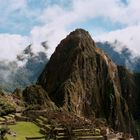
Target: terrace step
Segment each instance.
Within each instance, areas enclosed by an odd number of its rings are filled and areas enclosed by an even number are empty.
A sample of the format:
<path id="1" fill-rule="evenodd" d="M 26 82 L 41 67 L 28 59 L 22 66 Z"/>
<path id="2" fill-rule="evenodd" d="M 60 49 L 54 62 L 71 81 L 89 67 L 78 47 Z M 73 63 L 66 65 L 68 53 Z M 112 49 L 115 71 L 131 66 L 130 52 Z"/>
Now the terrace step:
<path id="1" fill-rule="evenodd" d="M 40 117 L 38 119 L 42 120 L 44 123 L 48 123 L 48 119 L 42 116 L 38 116 Z"/>
<path id="2" fill-rule="evenodd" d="M 104 137 L 102 136 L 81 136 L 77 137 L 77 140 L 104 140 Z"/>

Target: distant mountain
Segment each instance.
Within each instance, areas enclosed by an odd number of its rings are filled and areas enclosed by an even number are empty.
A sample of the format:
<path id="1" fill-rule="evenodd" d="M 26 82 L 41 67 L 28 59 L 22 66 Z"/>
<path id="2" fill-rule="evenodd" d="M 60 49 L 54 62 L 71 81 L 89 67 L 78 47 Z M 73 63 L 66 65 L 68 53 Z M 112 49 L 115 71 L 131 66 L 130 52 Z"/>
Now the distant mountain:
<path id="1" fill-rule="evenodd" d="M 123 45 L 123 44 L 116 40 L 114 43 L 106 42 L 98 42 L 96 43 L 97 47 L 102 48 L 100 49 L 104 50 L 105 53 L 109 55 L 109 56 L 113 61 L 114 62 L 118 65 L 123 66 L 127 68 L 131 71 L 136 72 L 140 72 L 140 56 L 136 56 L 127 48 L 128 47 Z M 117 49 L 121 47 L 123 49 L 117 50 Z"/>
<path id="2" fill-rule="evenodd" d="M 31 84 L 35 83 L 38 77 L 41 73 L 44 68 L 44 67 L 48 61 L 48 60 L 47 56 L 45 52 L 39 52 L 35 54 L 32 51 L 32 45 L 30 45 L 24 49 L 22 53 L 17 56 L 17 60 L 9 62 L 10 61 L 4 61 L 6 62 L 0 61 L 0 87 L 6 91 L 11 92 L 16 88 L 20 88 L 22 89 Z"/>

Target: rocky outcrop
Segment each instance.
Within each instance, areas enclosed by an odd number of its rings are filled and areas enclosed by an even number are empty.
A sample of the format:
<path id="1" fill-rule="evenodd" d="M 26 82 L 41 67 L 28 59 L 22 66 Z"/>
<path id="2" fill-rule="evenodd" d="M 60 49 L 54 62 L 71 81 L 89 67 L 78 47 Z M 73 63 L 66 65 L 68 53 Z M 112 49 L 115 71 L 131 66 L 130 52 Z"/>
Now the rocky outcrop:
<path id="1" fill-rule="evenodd" d="M 43 72 L 40 76 L 38 80 L 37 84 L 41 85 L 47 92 L 50 97 L 55 103 L 57 106 L 62 108 L 65 110 L 73 112 L 78 115 L 81 116 L 91 117 L 92 116 L 100 118 L 106 118 L 110 126 L 117 130 L 123 131 L 125 132 L 129 132 L 136 136 L 136 133 L 131 114 L 125 99 L 123 95 L 122 88 L 120 81 L 118 69 L 116 65 L 112 61 L 103 51 L 97 48 L 89 33 L 81 29 L 78 29 L 71 33 L 63 40 L 61 42 L 56 49 L 54 53 L 51 57 Z"/>
<path id="2" fill-rule="evenodd" d="M 13 92 L 12 94 L 13 98 L 22 99 L 22 90 L 18 88 L 16 88 Z"/>
<path id="3" fill-rule="evenodd" d="M 25 104 L 26 109 L 31 110 L 37 109 L 38 110 L 42 109 L 55 110 L 56 108 L 55 104 L 51 101 L 47 93 L 41 86 L 37 85 L 33 85 L 28 87 L 23 91 L 22 97 L 23 95 L 23 100 Z"/>
<path id="4" fill-rule="evenodd" d="M 135 119 L 140 119 L 139 116 L 140 116 L 139 111 L 140 107 L 139 109 L 140 105 L 139 103 L 140 95 L 140 91 L 139 86 L 138 84 L 140 79 L 138 75 L 140 74 L 136 74 L 129 71 L 125 68 L 121 66 L 118 66 L 118 71 L 120 82 L 122 95 L 123 97 L 126 101 L 129 107 L 129 108 Z"/>
<path id="5" fill-rule="evenodd" d="M 15 113 L 16 109 L 15 103 L 13 101 L 12 103 L 11 96 L 10 95 L 6 95 L 5 92 L 0 89 L 0 117 L 5 116 L 3 115 L 7 115 L 11 113 Z"/>

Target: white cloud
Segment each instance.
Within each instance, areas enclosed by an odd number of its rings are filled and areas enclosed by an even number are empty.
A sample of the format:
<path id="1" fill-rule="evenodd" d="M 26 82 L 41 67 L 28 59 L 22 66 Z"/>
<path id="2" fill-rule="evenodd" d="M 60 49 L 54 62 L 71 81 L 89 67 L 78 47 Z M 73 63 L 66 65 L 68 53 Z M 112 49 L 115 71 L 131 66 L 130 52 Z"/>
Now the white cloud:
<path id="1" fill-rule="evenodd" d="M 50 24 L 52 24 L 60 26 L 68 26 L 72 24 L 81 22 L 86 20 L 90 18 L 94 18 L 100 16 L 107 17 L 111 14 L 113 14 L 114 15 L 112 11 L 115 11 L 116 8 L 116 12 L 120 11 L 120 7 L 117 2 L 110 0 L 102 0 L 102 2 L 101 2 L 98 0 L 91 1 L 87 0 L 73 0 L 73 5 L 71 9 L 69 10 L 63 9 L 65 8 L 58 6 L 60 5 L 55 5 L 51 6 L 44 10 L 44 11 L 40 17 L 43 23 Z"/>
<path id="2" fill-rule="evenodd" d="M 115 23 L 116 22 L 126 25 L 126 29 L 118 31 L 117 32 L 118 35 L 121 41 L 125 42 L 126 45 L 131 42 L 132 47 L 134 48 L 130 47 L 136 51 L 138 47 L 134 47 L 135 46 L 139 44 L 135 42 L 136 38 L 132 41 L 133 40 L 129 41 L 130 37 L 125 37 L 125 34 L 129 34 L 124 31 L 125 30 L 129 31 L 128 30 L 129 26 L 133 26 L 139 23 L 140 20 L 138 14 L 140 11 L 140 7 L 139 0 L 129 0 L 128 5 L 124 5 L 120 0 L 113 0 L 115 1 L 109 0 L 101 0 L 103 1 L 96 0 L 92 1 L 86 0 L 73 0 L 72 2 L 72 6 L 69 10 L 65 9 L 61 6 L 57 5 L 53 5 L 44 10 L 40 17 L 39 16 L 40 21 L 45 25 L 43 26 L 34 27 L 32 31 L 31 32 L 31 37 L 33 40 L 38 42 L 47 39 L 48 41 L 49 46 L 51 46 L 50 53 L 48 54 L 51 54 L 54 50 L 54 49 L 61 39 L 63 39 L 69 31 L 68 28 L 73 25 L 82 22 L 99 17 L 99 16 L 108 20 L 108 19 Z M 137 29 L 134 30 L 132 29 L 135 34 L 139 33 Z M 88 32 L 93 32 L 94 34 L 94 29 L 90 29 L 92 30 Z M 102 32 L 100 29 L 100 33 L 104 32 L 104 29 Z M 104 35 L 107 37 L 108 33 Z M 135 26 L 136 29 L 139 26 Z M 129 32 L 130 35 L 133 32 Z M 116 37 L 114 34 L 114 38 Z M 72 27 L 71 30 L 73 30 Z M 131 16 L 132 18 L 129 17 Z"/>
<path id="3" fill-rule="evenodd" d="M 54 23 L 54 24 L 66 26 L 83 21 L 93 18 L 101 16 L 101 17 L 109 19 L 113 22 L 118 22 L 123 24 L 130 25 L 135 24 L 140 22 L 139 11 L 140 13 L 140 7 L 139 0 L 129 0 L 128 5 L 124 5 L 121 1 L 122 0 L 101 0 L 103 1 L 97 0 L 92 1 L 86 0 L 71 0 L 72 2 L 72 8 L 71 6 L 70 10 L 66 10 L 65 8 L 58 5 L 53 5 L 44 10 L 44 11 L 40 17 L 43 23 L 50 24 Z"/>
<path id="4" fill-rule="evenodd" d="M 49 47 L 49 48 L 47 53 L 49 57 L 50 57 L 52 53 L 53 53 L 56 46 L 57 46 L 61 39 L 62 39 L 66 36 L 67 32 L 63 29 L 65 28 L 60 28 L 59 26 L 59 28 L 56 26 L 45 26 L 41 27 L 36 27 L 31 31 L 31 35 L 30 38 L 32 43 L 33 41 L 33 51 L 36 52 L 41 50 L 40 43 L 41 42 L 46 41 L 47 39 L 47 43 Z"/>
<path id="5" fill-rule="evenodd" d="M 139 37 L 140 29 L 140 25 L 136 25 L 134 26 L 130 26 L 124 29 L 120 30 L 113 31 L 108 33 L 103 34 L 99 36 L 96 36 L 96 40 L 101 41 L 105 41 L 114 42 L 115 40 L 119 40 L 121 42 L 125 45 L 132 51 L 137 55 L 140 55 L 140 41 Z M 122 48 L 118 48 L 118 50 L 120 49 Z"/>
<path id="6" fill-rule="evenodd" d="M 7 18 L 17 10 L 22 10 L 26 8 L 27 4 L 27 0 L 0 0 L 0 9 L 1 13 L 0 14 L 4 15 L 3 16 L 7 16 L 5 18 Z M 3 19 L 4 17 L 1 18 Z"/>
<path id="7" fill-rule="evenodd" d="M 8 7 L 7 8 L 9 9 L 10 12 L 16 11 L 15 10 L 19 10 L 19 9 L 22 9 L 26 7 L 26 4 L 27 4 L 27 0 L 8 0 L 7 4 L 8 3 Z M 10 7 L 8 8 L 8 7 Z M 10 8 L 10 9 L 9 8 Z"/>
<path id="8" fill-rule="evenodd" d="M 29 37 L 17 35 L 5 34 L 0 34 L 0 60 L 4 60 L 9 59 L 10 61 L 15 60 L 17 54 L 24 49 L 26 45 L 27 46 L 28 43 L 29 45 L 28 38 Z"/>

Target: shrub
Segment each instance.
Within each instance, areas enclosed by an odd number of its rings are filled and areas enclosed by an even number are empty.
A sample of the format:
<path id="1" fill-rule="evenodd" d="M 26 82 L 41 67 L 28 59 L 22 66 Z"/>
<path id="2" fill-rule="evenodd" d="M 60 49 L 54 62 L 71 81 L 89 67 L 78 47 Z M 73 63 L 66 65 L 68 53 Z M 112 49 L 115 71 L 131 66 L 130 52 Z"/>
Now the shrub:
<path id="1" fill-rule="evenodd" d="M 4 138 L 6 134 L 7 132 L 8 134 L 9 128 L 7 127 L 1 127 L 0 130 L 0 140 L 4 140 Z"/>
<path id="2" fill-rule="evenodd" d="M 8 115 L 9 114 L 15 112 L 15 107 L 8 103 L 1 100 L 0 101 L 0 116 Z"/>

